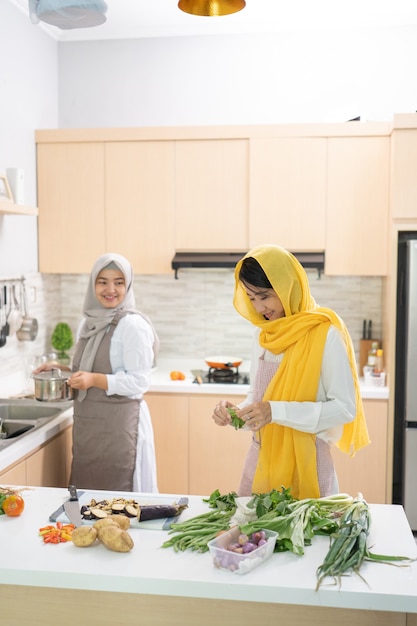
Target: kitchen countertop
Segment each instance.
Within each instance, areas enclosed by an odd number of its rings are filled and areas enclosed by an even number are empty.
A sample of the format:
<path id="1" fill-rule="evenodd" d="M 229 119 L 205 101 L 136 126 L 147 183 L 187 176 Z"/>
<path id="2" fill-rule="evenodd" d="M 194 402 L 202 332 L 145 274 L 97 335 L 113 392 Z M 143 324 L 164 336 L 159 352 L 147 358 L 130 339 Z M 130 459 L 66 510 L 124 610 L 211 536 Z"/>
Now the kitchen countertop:
<path id="1" fill-rule="evenodd" d="M 250 385 L 239 384 L 213 383 L 200 385 L 193 382 L 195 377 L 192 375 L 191 370 L 199 370 L 208 371 L 208 366 L 203 359 L 184 359 L 180 358 L 174 359 L 168 359 L 166 358 L 158 360 L 157 364 L 152 374 L 151 386 L 148 392 L 171 393 L 182 393 L 191 394 L 195 393 L 231 395 L 246 395 Z M 378 399 L 385 400 L 389 398 L 389 392 L 388 387 L 366 386 L 361 378 L 360 383 L 362 399 Z M 186 378 L 182 381 L 172 381 L 169 375 L 171 371 L 180 371 L 185 374 Z M 250 370 L 250 361 L 246 360 L 239 367 L 239 373 L 248 373 Z"/>
<path id="2" fill-rule="evenodd" d="M 0 564 L 0 584 L 7 585 L 100 591 L 155 596 L 174 596 L 182 598 L 211 598 L 223 600 L 319 607 L 329 607 L 407 613 L 417 613 L 417 562 L 405 567 L 398 567 L 366 562 L 360 572 L 368 584 L 355 575 L 344 577 L 340 589 L 334 585 L 323 586 L 315 592 L 317 566 L 321 564 L 328 549 L 329 541 L 328 537 L 315 537 L 301 558 L 291 553 L 274 553 L 268 561 L 248 574 L 241 576 L 219 570 L 213 566 L 209 553 L 176 552 L 172 549 L 162 549 L 161 545 L 168 536 L 167 531 L 132 528 L 130 532 L 135 544 L 134 549 L 128 554 L 111 553 L 101 545 L 83 549 L 77 548 L 71 543 L 46 546 L 38 535 L 38 529 L 48 523 L 49 515 L 68 498 L 68 491 L 64 489 L 30 487 L 21 493 L 25 500 L 25 510 L 19 518 L 0 517 L 0 534 L 2 538 L 2 552 Z M 402 507 L 398 505 L 370 505 L 372 525 L 368 543 L 375 553 L 417 557 L 417 547 Z M 189 507 L 182 515 L 182 519 L 193 517 L 209 509 L 200 496 L 189 496 Z M 142 503 L 147 495 L 141 494 Z"/>

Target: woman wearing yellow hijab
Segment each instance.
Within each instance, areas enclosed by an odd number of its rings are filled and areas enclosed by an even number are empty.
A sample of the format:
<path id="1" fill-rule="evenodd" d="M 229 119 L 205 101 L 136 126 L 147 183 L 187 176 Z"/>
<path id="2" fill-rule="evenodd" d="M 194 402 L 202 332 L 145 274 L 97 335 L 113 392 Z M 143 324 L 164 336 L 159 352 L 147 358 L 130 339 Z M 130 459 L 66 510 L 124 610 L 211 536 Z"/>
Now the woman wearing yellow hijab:
<path id="1" fill-rule="evenodd" d="M 255 344 L 251 365 L 251 386 L 247 399 L 236 410 L 238 416 L 246 422 L 245 428 L 253 430 L 254 436 L 243 473 L 239 494 L 266 493 L 273 489 L 290 488 L 293 496 L 299 499 L 329 495 L 339 491 L 337 479 L 330 450 L 333 444 L 353 456 L 357 450 L 368 444 L 369 440 L 359 388 L 355 357 L 351 339 L 344 323 L 333 310 L 318 306 L 311 294 L 306 273 L 295 257 L 283 248 L 275 245 L 262 245 L 251 250 L 235 267 L 234 305 L 239 313 L 257 327 Z M 219 426 L 230 424 L 231 419 L 227 409 L 234 405 L 224 400 L 215 409 L 213 419 Z"/>

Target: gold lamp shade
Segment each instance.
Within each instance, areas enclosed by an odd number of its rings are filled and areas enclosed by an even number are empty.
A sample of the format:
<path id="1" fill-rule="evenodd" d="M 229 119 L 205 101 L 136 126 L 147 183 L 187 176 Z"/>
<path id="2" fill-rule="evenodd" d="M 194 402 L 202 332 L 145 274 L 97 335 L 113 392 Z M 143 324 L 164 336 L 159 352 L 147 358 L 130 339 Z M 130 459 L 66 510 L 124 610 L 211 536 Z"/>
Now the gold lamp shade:
<path id="1" fill-rule="evenodd" d="M 243 9 L 246 5 L 245 0 L 179 0 L 178 7 L 183 11 L 192 15 L 205 16 L 221 16 L 235 13 Z"/>

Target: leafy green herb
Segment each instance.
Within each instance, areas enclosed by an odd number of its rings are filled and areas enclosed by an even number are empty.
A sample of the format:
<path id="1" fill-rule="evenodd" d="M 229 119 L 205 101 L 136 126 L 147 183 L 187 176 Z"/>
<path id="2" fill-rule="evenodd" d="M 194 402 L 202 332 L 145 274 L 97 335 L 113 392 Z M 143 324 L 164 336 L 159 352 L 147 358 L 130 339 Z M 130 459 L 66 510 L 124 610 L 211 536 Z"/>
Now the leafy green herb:
<path id="1" fill-rule="evenodd" d="M 2 506 L 4 501 L 10 494 L 0 494 L 0 515 L 3 515 L 4 513 Z"/>
<path id="2" fill-rule="evenodd" d="M 236 411 L 233 407 L 230 407 L 226 409 L 230 415 L 232 419 L 231 423 L 232 425 L 235 429 L 239 429 L 243 427 L 244 426 L 246 422 L 237 416 Z"/>

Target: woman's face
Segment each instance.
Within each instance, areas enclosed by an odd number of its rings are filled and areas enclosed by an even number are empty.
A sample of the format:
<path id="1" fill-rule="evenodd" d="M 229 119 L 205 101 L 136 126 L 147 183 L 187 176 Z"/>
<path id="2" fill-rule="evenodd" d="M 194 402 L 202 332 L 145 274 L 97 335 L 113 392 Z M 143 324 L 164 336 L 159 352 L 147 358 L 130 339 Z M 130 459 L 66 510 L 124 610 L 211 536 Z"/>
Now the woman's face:
<path id="1" fill-rule="evenodd" d="M 121 304 L 126 294 L 126 287 L 124 275 L 121 271 L 114 269 L 104 269 L 98 274 L 95 285 L 95 296 L 99 303 L 104 307 L 108 309 L 114 308 Z"/>
<path id="2" fill-rule="evenodd" d="M 279 318 L 285 317 L 284 309 L 280 299 L 273 289 L 258 287 L 247 284 L 243 285 L 248 296 L 256 311 L 267 319 L 270 320 L 275 320 Z"/>

